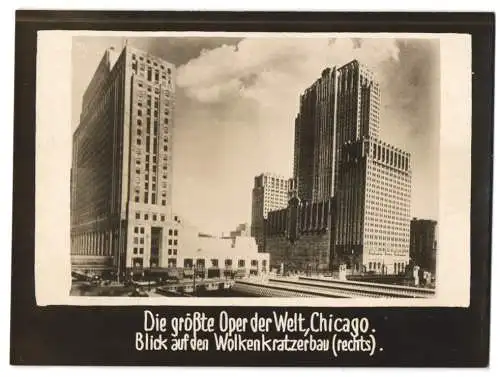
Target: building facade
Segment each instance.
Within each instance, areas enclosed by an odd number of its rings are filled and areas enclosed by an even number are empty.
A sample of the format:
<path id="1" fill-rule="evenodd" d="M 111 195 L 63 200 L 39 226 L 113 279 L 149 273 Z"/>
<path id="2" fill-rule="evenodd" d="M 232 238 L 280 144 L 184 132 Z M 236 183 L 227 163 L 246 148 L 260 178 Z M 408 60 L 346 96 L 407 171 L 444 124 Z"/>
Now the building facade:
<path id="1" fill-rule="evenodd" d="M 319 202 L 302 202 L 296 197 L 292 197 L 287 208 L 269 212 L 265 230 L 266 238 L 266 250 L 270 250 L 271 266 L 276 269 L 290 271 L 324 271 L 329 270 L 331 263 L 330 259 L 333 246 L 332 229 L 334 225 L 335 215 L 334 209 L 335 203 L 333 199 Z"/>
<path id="2" fill-rule="evenodd" d="M 294 178 L 297 185 L 299 199 L 303 201 L 314 202 L 328 199 L 333 196 L 335 183 L 333 174 L 335 162 L 335 152 L 334 148 L 336 135 L 335 130 L 337 111 L 337 71 L 335 67 L 328 68 L 323 71 L 321 77 L 300 96 L 300 110 L 295 119 L 294 169 Z"/>
<path id="3" fill-rule="evenodd" d="M 172 141 L 175 88 L 175 66 L 169 62 L 126 45 L 118 55 L 112 48 L 106 51 L 83 97 L 82 108 L 79 125 L 73 136 L 71 184 L 71 252 L 73 269 L 85 269 L 106 271 L 120 275 L 133 268 L 144 268 L 164 264 L 177 252 L 175 243 L 179 232 L 178 223 L 172 214 Z"/>
<path id="4" fill-rule="evenodd" d="M 342 151 L 337 194 L 337 208 L 334 264 L 346 263 L 358 272 L 372 271 L 376 273 L 389 274 L 403 273 L 409 260 L 411 188 L 411 172 L 410 157 L 408 153 L 376 139 L 367 138 L 353 143 L 346 143 Z"/>
<path id="5" fill-rule="evenodd" d="M 260 276 L 268 274 L 270 265 L 269 254 L 265 253 L 259 253 L 255 239 L 251 237 L 237 236 L 233 239 L 227 239 L 215 237 L 201 237 L 192 240 L 196 243 L 196 247 L 182 247 L 182 253 L 177 256 L 176 264 L 171 267 L 181 267 L 187 269 L 195 267 L 198 269 L 219 269 L 224 272 L 224 275 L 237 275 L 241 277 L 250 276 Z"/>
<path id="6" fill-rule="evenodd" d="M 344 66 L 325 69 L 319 79 L 305 91 L 300 100 L 300 110 L 295 123 L 294 179 L 296 192 L 303 206 L 313 206 L 329 201 L 331 210 L 331 222 L 323 236 L 311 238 L 309 249 L 316 249 L 313 245 L 321 245 L 316 252 L 329 257 L 318 259 L 330 261 L 331 268 L 345 263 L 353 272 L 398 273 L 404 271 L 409 259 L 410 206 L 411 200 L 411 166 L 409 153 L 379 140 L 380 114 L 380 86 L 373 73 L 365 66 L 354 60 Z M 273 255 L 283 255 L 284 246 L 274 250 L 276 234 L 271 231 L 265 238 L 266 251 L 270 252 L 272 261 L 276 259 Z M 282 216 L 271 212 L 269 218 Z"/>
<path id="7" fill-rule="evenodd" d="M 437 234 L 437 221 L 431 220 L 413 218 L 411 222 L 410 241 L 410 257 L 413 263 L 421 268 L 434 274 L 435 274 L 436 270 Z"/>
<path id="8" fill-rule="evenodd" d="M 256 241 L 260 252 L 264 252 L 264 235 L 265 223 L 267 218 L 268 212 L 277 209 L 286 208 L 288 203 L 291 180 L 275 174 L 268 173 L 264 173 L 254 178 L 254 187 L 252 191 L 252 212 L 251 235 Z"/>

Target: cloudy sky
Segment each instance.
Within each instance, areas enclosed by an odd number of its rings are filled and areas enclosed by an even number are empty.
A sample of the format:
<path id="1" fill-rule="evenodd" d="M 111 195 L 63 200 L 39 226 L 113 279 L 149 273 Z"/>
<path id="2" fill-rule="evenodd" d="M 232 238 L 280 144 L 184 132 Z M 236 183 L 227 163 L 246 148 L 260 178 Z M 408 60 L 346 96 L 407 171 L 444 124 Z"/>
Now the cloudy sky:
<path id="1" fill-rule="evenodd" d="M 298 110 L 300 94 L 319 77 L 325 67 L 346 63 L 355 57 L 373 70 L 381 83 L 381 138 L 412 153 L 413 173 L 412 216 L 437 219 L 438 210 L 439 84 L 439 42 L 435 40 L 411 39 L 363 39 L 312 37 L 232 38 L 198 37 L 129 38 L 128 43 L 174 63 L 177 67 L 177 79 L 173 161 L 174 165 L 173 201 L 175 211 L 206 232 L 220 232 L 232 230 L 238 223 L 250 222 L 253 177 L 263 172 L 274 172 L 288 177 L 292 175 L 294 119 Z M 110 46 L 121 49 L 125 39 L 114 37 L 74 37 L 72 53 L 72 128 L 77 128 L 82 95 L 105 49 Z"/>

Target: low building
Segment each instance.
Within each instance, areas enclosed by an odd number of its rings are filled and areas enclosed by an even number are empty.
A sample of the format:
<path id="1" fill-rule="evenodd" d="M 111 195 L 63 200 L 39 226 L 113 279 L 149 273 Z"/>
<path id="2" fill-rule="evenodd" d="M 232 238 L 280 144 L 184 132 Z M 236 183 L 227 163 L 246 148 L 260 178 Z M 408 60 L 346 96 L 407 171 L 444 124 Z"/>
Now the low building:
<path id="1" fill-rule="evenodd" d="M 209 269 L 211 268 L 223 270 L 225 274 L 229 273 L 239 275 L 237 276 L 263 275 L 269 272 L 269 253 L 259 253 L 255 239 L 251 237 L 241 237 L 239 236 L 234 239 L 210 238 L 198 239 L 199 244 L 197 248 L 191 248 L 182 252 L 177 259 L 176 267 Z"/>
<path id="2" fill-rule="evenodd" d="M 259 253 L 255 239 L 251 237 L 239 236 L 232 238 L 209 236 L 199 232 L 197 228 L 176 217 L 175 226 L 162 232 L 163 236 L 156 246 L 155 252 L 146 263 L 139 261 L 133 261 L 132 267 L 128 269 L 127 274 L 134 275 L 152 271 L 159 272 L 170 269 L 177 268 L 206 270 L 207 269 L 219 269 L 226 274 L 237 274 L 241 277 L 246 276 L 267 274 L 269 269 L 269 255 L 265 253 Z"/>
<path id="3" fill-rule="evenodd" d="M 436 268 L 436 251 L 437 247 L 436 234 L 437 222 L 433 220 L 412 218 L 410 229 L 410 257 L 413 264 L 418 266 L 424 270 L 435 274 Z"/>

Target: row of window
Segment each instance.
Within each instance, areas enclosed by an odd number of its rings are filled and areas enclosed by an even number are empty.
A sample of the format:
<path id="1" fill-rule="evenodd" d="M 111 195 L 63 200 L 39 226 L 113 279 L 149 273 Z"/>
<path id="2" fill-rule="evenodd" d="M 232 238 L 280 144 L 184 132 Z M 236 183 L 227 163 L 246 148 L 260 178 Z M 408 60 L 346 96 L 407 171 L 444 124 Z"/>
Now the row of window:
<path id="1" fill-rule="evenodd" d="M 151 219 L 154 221 L 160 221 L 164 222 L 166 219 L 165 215 L 159 215 L 155 213 L 153 214 L 151 214 Z M 150 214 L 148 213 L 144 213 L 143 215 L 143 219 L 145 220 L 149 220 L 150 218 Z M 139 220 L 140 218 L 141 220 L 141 213 L 139 212 L 135 212 L 135 219 Z"/>
<path id="2" fill-rule="evenodd" d="M 134 73 L 135 74 L 148 80 L 146 81 L 158 83 L 160 82 L 160 75 L 162 81 L 167 81 L 167 73 L 170 68 L 165 72 L 164 70 L 160 71 L 161 67 L 153 65 L 149 65 L 137 60 L 133 59 L 131 63 L 131 67 Z M 169 72 L 168 82 L 171 83 L 171 78 Z"/>
<path id="3" fill-rule="evenodd" d="M 194 260 L 187 257 L 184 261 L 184 267 L 188 268 L 192 268 L 194 265 Z M 196 265 L 198 268 L 205 267 L 205 259 L 196 259 Z M 212 267 L 219 267 L 219 259 L 210 259 L 210 263 Z M 237 263 L 238 267 L 242 268 L 246 266 L 246 260 L 240 258 Z M 234 264 L 232 259 L 225 259 L 224 264 L 226 267 L 230 267 Z M 250 263 L 251 266 L 254 267 L 258 266 L 258 260 L 251 260 Z M 261 262 L 262 266 L 267 266 L 267 260 L 262 260 Z"/>
<path id="4" fill-rule="evenodd" d="M 385 262 L 369 262 L 368 265 L 368 269 L 371 270 L 380 270 L 380 269 L 385 266 L 384 263 Z M 404 271 L 406 266 L 407 265 L 403 262 L 398 262 L 393 264 L 394 270 L 395 272 Z"/>
<path id="5" fill-rule="evenodd" d="M 152 61 L 150 58 L 145 58 L 145 57 L 141 55 L 137 56 L 134 52 L 132 55 L 132 61 L 134 61 L 138 60 L 141 62 L 147 61 L 145 62 L 149 65 L 153 64 L 152 65 L 155 67 L 160 67 L 161 71 L 165 69 L 165 66 L 161 63 L 159 63 L 153 59 Z M 171 70 L 172 69 L 168 68 L 166 70 L 168 74 L 171 74 Z"/>
<path id="6" fill-rule="evenodd" d="M 143 261 L 142 257 L 137 257 L 132 260 L 134 267 L 143 267 Z M 193 259 L 184 259 L 184 268 L 193 268 L 194 264 Z M 198 259 L 196 262 L 196 268 L 205 268 L 205 259 Z M 176 267 L 177 263 L 177 259 L 173 258 L 172 259 L 168 258 L 168 267 Z M 218 263 L 218 259 L 211 259 L 211 267 L 219 267 Z M 232 260 L 228 258 L 225 262 L 225 268 L 232 267 Z M 244 268 L 246 260 L 238 260 L 238 268 Z M 258 268 L 258 260 L 251 260 L 251 268 Z M 151 258 L 152 266 L 153 264 L 156 266 L 158 262 L 158 258 Z M 138 250 L 134 249 L 134 254 L 143 254 L 143 250 L 141 249 Z M 177 250 L 173 249 L 168 255 L 177 255 Z M 262 267 L 267 267 L 267 261 L 262 259 Z"/>
<path id="7" fill-rule="evenodd" d="M 144 199 L 143 203 L 148 204 L 149 200 L 149 192 L 144 192 Z M 151 204 L 157 204 L 156 196 L 157 195 L 153 193 L 151 196 Z M 161 205 L 164 206 L 168 205 L 167 204 L 166 198 L 161 200 Z M 139 196 L 135 196 L 134 198 L 134 202 L 139 203 L 140 203 L 140 198 Z"/>

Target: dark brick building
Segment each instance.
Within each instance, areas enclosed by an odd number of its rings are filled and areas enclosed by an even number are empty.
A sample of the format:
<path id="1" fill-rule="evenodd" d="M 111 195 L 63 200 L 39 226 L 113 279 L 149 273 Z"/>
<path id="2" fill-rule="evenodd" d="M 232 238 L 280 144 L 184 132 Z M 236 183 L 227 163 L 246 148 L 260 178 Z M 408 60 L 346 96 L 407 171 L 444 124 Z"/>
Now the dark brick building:
<path id="1" fill-rule="evenodd" d="M 272 268 L 280 268 L 283 264 L 286 270 L 317 271 L 325 271 L 331 268 L 332 249 L 334 244 L 332 227 L 334 223 L 334 198 L 314 203 L 302 202 L 296 197 L 292 197 L 287 208 L 269 212 L 265 229 L 266 251 L 270 253 L 270 262 Z"/>
<path id="2" fill-rule="evenodd" d="M 437 243 L 436 239 L 437 221 L 431 220 L 413 218 L 411 222 L 410 231 L 410 257 L 412 262 L 416 265 L 427 271 L 429 271 L 435 274 L 436 268 L 436 255 Z"/>

